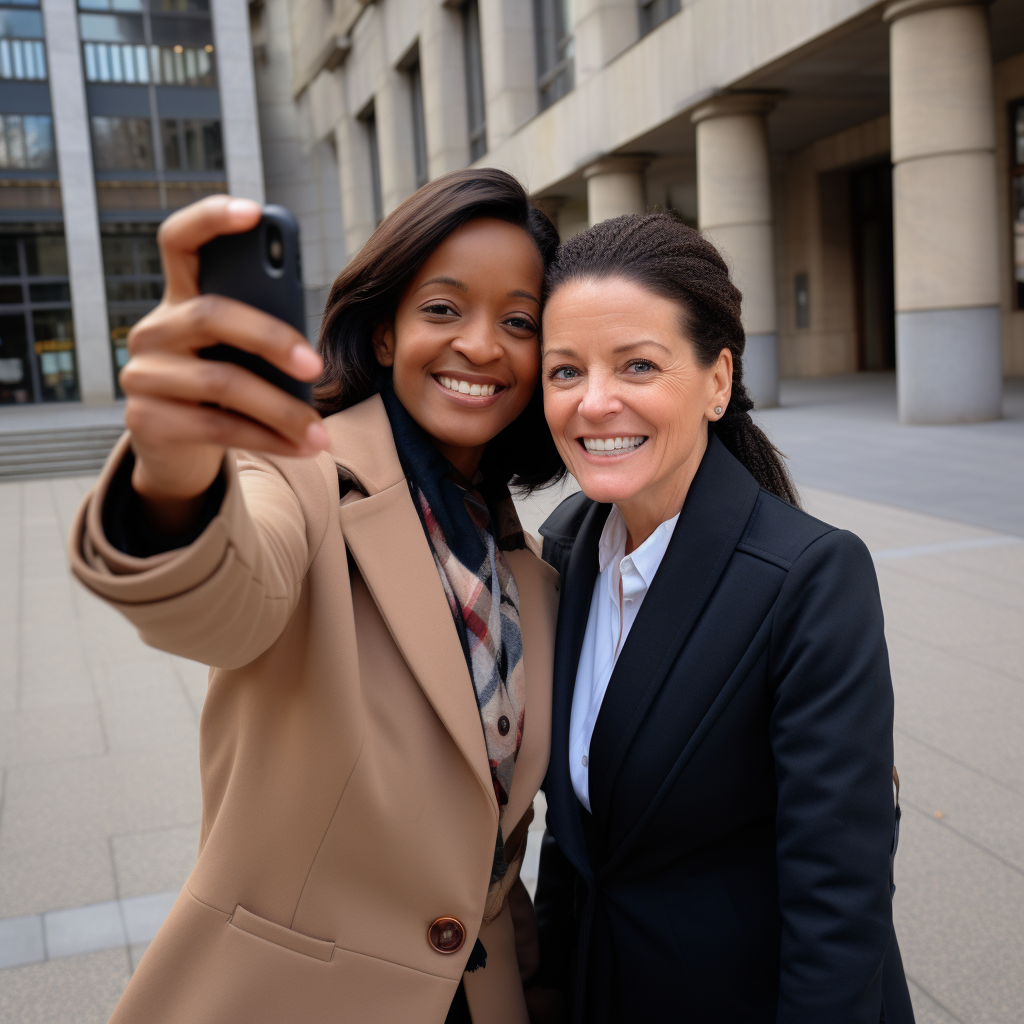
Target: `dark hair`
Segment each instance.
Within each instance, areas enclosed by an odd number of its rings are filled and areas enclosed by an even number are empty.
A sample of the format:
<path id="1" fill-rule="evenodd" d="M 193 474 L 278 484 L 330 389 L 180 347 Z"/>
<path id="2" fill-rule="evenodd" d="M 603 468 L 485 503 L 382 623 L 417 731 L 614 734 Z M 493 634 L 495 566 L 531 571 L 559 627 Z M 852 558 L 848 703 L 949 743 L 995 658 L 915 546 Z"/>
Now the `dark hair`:
<path id="1" fill-rule="evenodd" d="M 328 298 L 317 344 L 326 366 L 314 389 L 315 405 L 324 416 L 348 408 L 381 391 L 391 378 L 391 370 L 378 364 L 373 345 L 374 330 L 393 319 L 403 292 L 432 252 L 454 231 L 475 218 L 495 218 L 522 228 L 535 240 L 546 271 L 555 257 L 559 239 L 551 220 L 532 204 L 524 188 L 513 176 L 496 168 L 454 171 L 427 183 L 384 219 L 367 242 L 335 280 Z M 488 444 L 485 458 L 488 471 L 527 491 L 557 480 L 566 472 L 544 421 L 541 390 L 539 385 L 525 411 Z"/>
<path id="2" fill-rule="evenodd" d="M 642 215 L 634 214 L 606 220 L 571 238 L 561 248 L 556 262 L 548 272 L 547 292 L 551 294 L 566 281 L 621 276 L 680 304 L 683 334 L 691 341 L 700 366 L 711 366 L 726 347 L 733 356 L 732 397 L 722 418 L 709 424 L 725 445 L 766 490 L 799 507 L 799 498 L 780 452 L 748 416 L 753 403 L 744 384 L 742 357 L 746 340 L 740 316 L 742 294 L 730 280 L 727 266 L 716 248 L 698 232 L 665 213 Z"/>

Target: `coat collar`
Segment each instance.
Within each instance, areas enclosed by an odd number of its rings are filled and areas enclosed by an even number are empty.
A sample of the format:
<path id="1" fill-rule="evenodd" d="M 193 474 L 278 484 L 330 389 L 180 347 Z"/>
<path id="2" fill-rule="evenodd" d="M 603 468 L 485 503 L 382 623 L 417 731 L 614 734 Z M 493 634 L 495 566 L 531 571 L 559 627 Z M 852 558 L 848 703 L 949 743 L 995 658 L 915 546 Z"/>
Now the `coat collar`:
<path id="1" fill-rule="evenodd" d="M 757 482 L 712 433 L 703 459 L 694 478 L 668 548 L 615 666 L 596 722 L 589 753 L 589 789 L 597 833 L 607 835 L 613 787 L 646 712 L 658 694 L 742 536 L 760 490 Z M 552 753 L 548 796 L 557 837 L 568 858 L 589 876 L 598 865 L 591 866 L 568 768 L 569 725 L 575 678 L 598 568 L 598 547 L 602 528 L 612 506 L 594 504 L 585 517 L 569 560 L 559 620 L 555 669 Z M 693 725 L 696 729 L 704 715 L 702 710 Z M 689 737 L 679 737 L 680 751 Z"/>
<path id="2" fill-rule="evenodd" d="M 367 497 L 340 505 L 339 516 L 345 542 L 407 664 L 439 717 L 477 777 L 497 820 L 498 808 L 491 779 L 483 731 L 463 649 L 424 530 L 415 509 L 393 439 L 390 424 L 380 397 L 376 396 L 326 419 L 332 459 L 344 474 L 351 476 Z"/>
<path id="3" fill-rule="evenodd" d="M 596 722 L 590 748 L 590 802 L 600 831 L 607 836 L 614 784 L 634 738 L 646 714 L 673 667 L 742 536 L 761 488 L 712 432 L 703 460 L 694 478 L 665 556 L 636 618 L 614 669 Z M 688 700 L 693 701 L 701 687 L 696 679 Z M 680 751 L 690 736 L 679 736 Z M 699 726 L 705 707 L 693 727 Z"/>
<path id="4" fill-rule="evenodd" d="M 580 806 L 574 792 L 569 771 L 569 733 L 572 699 L 576 674 L 585 633 L 593 588 L 599 571 L 598 550 L 600 536 L 612 506 L 593 504 L 583 519 L 566 569 L 556 637 L 553 694 L 551 758 L 545 789 L 549 810 L 549 821 L 560 847 L 579 872 L 586 877 L 592 876 L 586 841 L 580 817 Z"/>

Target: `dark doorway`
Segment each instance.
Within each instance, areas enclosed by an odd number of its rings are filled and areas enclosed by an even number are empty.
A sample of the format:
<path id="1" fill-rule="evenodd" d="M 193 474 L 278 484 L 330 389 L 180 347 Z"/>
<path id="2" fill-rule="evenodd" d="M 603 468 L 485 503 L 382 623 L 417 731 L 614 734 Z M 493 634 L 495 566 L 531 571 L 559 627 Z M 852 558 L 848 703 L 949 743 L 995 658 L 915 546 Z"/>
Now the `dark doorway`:
<path id="1" fill-rule="evenodd" d="M 895 368 L 895 327 L 892 176 L 891 164 L 887 161 L 851 172 L 851 188 L 857 308 L 859 369 L 863 371 L 881 371 Z"/>

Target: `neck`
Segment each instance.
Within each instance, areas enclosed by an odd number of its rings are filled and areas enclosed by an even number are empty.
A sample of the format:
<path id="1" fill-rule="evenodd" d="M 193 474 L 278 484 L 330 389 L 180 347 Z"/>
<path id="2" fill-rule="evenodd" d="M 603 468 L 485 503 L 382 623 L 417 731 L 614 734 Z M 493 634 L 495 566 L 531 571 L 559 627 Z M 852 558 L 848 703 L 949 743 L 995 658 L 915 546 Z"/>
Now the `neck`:
<path id="1" fill-rule="evenodd" d="M 432 438 L 432 443 L 467 482 L 472 480 L 478 469 L 484 453 L 486 446 L 468 448 L 449 445 Z"/>
<path id="2" fill-rule="evenodd" d="M 645 489 L 626 500 L 615 503 L 626 525 L 627 533 L 625 553 L 629 554 L 647 540 L 658 526 L 674 517 L 681 511 L 690 487 L 707 447 L 708 438 L 705 430 L 692 452 L 676 473 L 651 489 Z"/>

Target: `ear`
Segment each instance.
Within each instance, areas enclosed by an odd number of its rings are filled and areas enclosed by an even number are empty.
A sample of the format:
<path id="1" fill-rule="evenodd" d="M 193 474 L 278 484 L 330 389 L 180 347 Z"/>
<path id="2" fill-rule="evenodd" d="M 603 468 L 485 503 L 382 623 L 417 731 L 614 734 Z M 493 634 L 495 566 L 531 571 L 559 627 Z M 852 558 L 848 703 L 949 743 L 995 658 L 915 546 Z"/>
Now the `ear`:
<path id="1" fill-rule="evenodd" d="M 712 393 L 705 414 L 709 421 L 716 421 L 722 418 L 731 398 L 731 394 L 733 370 L 733 358 L 731 350 L 727 348 L 723 348 L 711 370 L 709 383 Z M 715 410 L 721 409 L 722 413 Z"/>
<path id="2" fill-rule="evenodd" d="M 389 323 L 381 323 L 374 329 L 372 340 L 375 356 L 380 365 L 386 367 L 392 367 L 394 363 L 394 334 L 393 325 Z"/>

